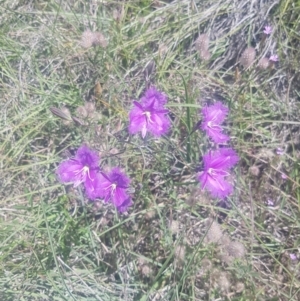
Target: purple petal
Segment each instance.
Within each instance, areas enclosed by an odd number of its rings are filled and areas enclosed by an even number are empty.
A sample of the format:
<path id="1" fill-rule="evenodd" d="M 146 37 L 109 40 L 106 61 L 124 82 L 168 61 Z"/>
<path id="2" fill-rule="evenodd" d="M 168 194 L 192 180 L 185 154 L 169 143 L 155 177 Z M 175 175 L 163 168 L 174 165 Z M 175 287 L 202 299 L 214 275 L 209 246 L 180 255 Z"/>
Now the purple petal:
<path id="1" fill-rule="evenodd" d="M 229 169 L 235 165 L 238 162 L 239 158 L 234 150 L 230 148 L 222 148 L 218 150 L 213 152 L 209 152 L 209 153 L 203 156 L 204 166 L 205 170 L 211 168 L 219 170 L 225 170 Z"/>
<path id="2" fill-rule="evenodd" d="M 129 184 L 130 184 L 130 180 L 128 176 L 123 172 L 122 172 L 120 168 L 116 167 L 112 169 L 110 173 L 110 178 L 111 180 L 116 182 L 118 187 L 124 188 L 128 188 Z"/>
<path id="3" fill-rule="evenodd" d="M 112 198 L 111 200 L 113 204 L 117 207 L 121 206 L 125 201 L 125 200 L 129 198 L 128 194 L 126 193 L 126 189 L 116 187 L 114 194 L 113 193 Z"/>
<path id="4" fill-rule="evenodd" d="M 233 189 L 232 185 L 228 182 L 226 180 L 225 181 L 223 176 L 213 176 L 215 177 L 210 176 L 207 172 L 204 172 L 198 176 L 198 180 L 199 180 L 202 186 L 202 189 L 205 189 L 209 190 L 212 195 L 221 199 L 226 197 L 230 194 L 232 193 Z"/>
<path id="5" fill-rule="evenodd" d="M 151 117 L 152 122 L 148 123 L 148 127 L 147 128 L 154 136 L 159 137 L 162 135 L 167 133 L 170 127 L 170 122 L 169 118 L 162 114 L 158 114 L 154 113 Z"/>
<path id="6" fill-rule="evenodd" d="M 108 178 L 108 177 L 103 175 L 103 173 L 100 173 L 97 187 L 97 193 L 99 196 L 99 198 L 103 198 L 105 202 L 109 202 L 111 198 L 111 187 L 112 183 Z"/>
<path id="7" fill-rule="evenodd" d="M 216 102 L 214 105 L 208 106 L 202 109 L 203 118 L 204 122 L 212 122 L 215 124 L 221 124 L 224 120 L 228 113 L 229 109 L 220 102 Z"/>
<path id="8" fill-rule="evenodd" d="M 141 99 L 141 103 L 145 106 L 147 106 L 152 103 L 154 108 L 159 108 L 164 106 L 167 102 L 167 98 L 163 93 L 159 91 L 154 87 L 150 87 L 145 93 L 143 97 Z"/>
<path id="9" fill-rule="evenodd" d="M 75 159 L 82 163 L 82 165 L 87 166 L 92 169 L 98 168 L 100 159 L 98 154 L 97 152 L 92 150 L 88 147 L 86 145 L 82 145 L 77 151 L 76 156 L 75 154 Z"/>
<path id="10" fill-rule="evenodd" d="M 94 200 L 97 198 L 101 198 L 102 196 L 100 188 L 101 178 L 100 174 L 92 170 L 91 170 L 88 177 L 87 176 L 85 183 L 84 181 L 85 190 L 86 194 L 89 199 Z"/>
<path id="11" fill-rule="evenodd" d="M 226 158 L 227 166 L 227 168 L 230 168 L 237 164 L 239 160 L 239 158 L 236 152 L 236 151 L 231 148 L 220 148 L 219 153 L 220 151 L 220 156 L 222 156 Z"/>
<path id="12" fill-rule="evenodd" d="M 127 210 L 130 205 L 131 207 L 133 203 L 132 202 L 130 198 L 127 198 L 121 205 L 117 207 L 117 210 L 122 213 L 123 212 L 127 211 Z"/>
<path id="13" fill-rule="evenodd" d="M 126 191 L 130 183 L 130 179 L 126 175 L 126 174 L 116 167 L 117 168 L 113 168 L 108 174 L 101 173 L 99 177 L 99 184 L 97 187 L 97 192 L 102 199 L 103 197 L 106 202 L 111 201 L 115 206 L 119 206 L 129 197 Z"/>
<path id="14" fill-rule="evenodd" d="M 129 132 L 132 134 L 134 134 L 140 131 L 145 127 L 146 127 L 147 121 L 145 116 L 143 113 L 145 112 L 136 106 L 131 111 L 129 115 L 130 122 L 129 127 Z"/>
<path id="15" fill-rule="evenodd" d="M 203 124 L 202 127 L 202 129 L 206 131 L 207 135 L 216 143 L 224 143 L 231 139 L 230 138 L 229 136 L 222 133 L 222 128 L 219 126 L 213 127 L 209 127 L 205 124 Z"/>
<path id="16" fill-rule="evenodd" d="M 58 177 L 59 175 L 59 180 L 63 183 L 67 183 L 69 182 L 76 183 L 81 181 L 81 174 L 79 171 L 84 167 L 81 163 L 76 160 L 72 159 L 70 159 L 59 164 L 57 171 Z"/>

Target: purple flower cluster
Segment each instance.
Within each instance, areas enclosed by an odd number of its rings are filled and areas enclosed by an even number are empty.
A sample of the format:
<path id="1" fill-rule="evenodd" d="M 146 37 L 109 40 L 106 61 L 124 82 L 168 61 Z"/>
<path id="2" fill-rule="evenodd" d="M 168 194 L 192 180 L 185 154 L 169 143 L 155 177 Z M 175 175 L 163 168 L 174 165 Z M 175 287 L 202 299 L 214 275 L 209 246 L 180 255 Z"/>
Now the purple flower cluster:
<path id="1" fill-rule="evenodd" d="M 132 201 L 128 191 L 130 180 L 126 174 L 119 168 L 115 167 L 106 173 L 99 168 L 100 158 L 97 152 L 83 144 L 77 151 L 75 156 L 72 158 L 60 163 L 57 170 L 58 177 L 62 183 L 72 183 L 76 187 L 82 184 L 84 186 L 86 195 L 90 200 L 101 199 L 106 203 L 110 202 L 116 207 L 119 212 L 127 211 L 128 207 L 132 205 Z M 223 133 L 223 129 L 222 125 L 229 112 L 228 108 L 219 101 L 210 106 L 205 106 L 202 110 L 202 122 L 200 127 L 208 136 L 214 142 L 217 149 L 211 150 L 203 156 L 203 171 L 197 175 L 202 188 L 210 191 L 213 196 L 222 200 L 232 193 L 233 189 L 233 185 L 229 179 L 230 173 L 230 169 L 238 162 L 239 158 L 237 154 L 232 148 L 226 147 L 218 147 L 218 144 L 223 144 L 229 141 L 230 137 Z M 157 138 L 166 133 L 170 128 L 170 121 L 167 115 L 169 112 L 165 107 L 167 100 L 167 96 L 152 87 L 145 92 L 139 102 L 133 101 L 134 106 L 129 115 L 130 122 L 129 127 L 129 133 L 134 134 L 140 132 L 144 139 L 148 131 Z"/>
<path id="2" fill-rule="evenodd" d="M 154 135 L 154 136 L 159 137 L 162 135 L 167 133 L 170 127 L 170 119 L 165 115 L 170 112 L 164 107 L 167 102 L 167 97 L 162 93 L 158 91 L 153 87 L 147 90 L 144 95 L 140 100 L 140 102 L 134 101 L 134 108 L 130 111 L 129 116 L 130 121 L 129 130 L 130 134 L 135 134 L 140 131 L 144 139 L 148 131 Z"/>
<path id="3" fill-rule="evenodd" d="M 198 176 L 198 180 L 200 181 L 202 189 L 207 189 L 215 197 L 223 199 L 233 192 L 233 185 L 227 180 L 230 175 L 229 171 L 240 160 L 237 154 L 232 148 L 220 148 L 214 151 L 210 151 L 205 155 L 203 157 L 203 163 L 204 167 L 202 172 Z M 214 105 L 208 106 L 202 109 L 202 120 L 201 129 L 216 143 L 223 143 L 228 141 L 231 138 L 223 133 L 223 129 L 221 125 L 228 114 L 229 109 L 220 102 L 216 102 Z"/>
<path id="4" fill-rule="evenodd" d="M 119 212 L 123 212 L 127 211 L 127 208 L 132 205 L 131 199 L 127 192 L 131 180 L 118 168 L 114 168 L 108 173 L 101 172 L 99 166 L 100 158 L 98 154 L 85 145 L 83 145 L 78 149 L 74 158 L 64 161 L 58 166 L 57 173 L 59 178 L 62 183 L 73 183 L 74 187 L 84 184 L 86 194 L 89 199 L 93 200 L 100 198 L 107 202 L 111 202 L 115 205 Z"/>

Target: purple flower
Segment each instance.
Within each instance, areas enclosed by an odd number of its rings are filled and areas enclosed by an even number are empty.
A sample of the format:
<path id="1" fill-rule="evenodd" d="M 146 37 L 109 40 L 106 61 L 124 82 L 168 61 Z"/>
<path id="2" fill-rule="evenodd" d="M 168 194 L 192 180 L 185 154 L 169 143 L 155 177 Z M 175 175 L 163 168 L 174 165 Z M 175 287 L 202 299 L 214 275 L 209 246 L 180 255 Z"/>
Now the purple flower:
<path id="1" fill-rule="evenodd" d="M 271 34 L 273 30 L 271 26 L 267 25 L 267 27 L 266 25 L 263 32 L 267 35 L 270 35 Z"/>
<path id="2" fill-rule="evenodd" d="M 157 108 L 163 108 L 163 107 L 167 102 L 167 97 L 161 92 L 155 89 L 157 88 L 154 87 L 150 87 L 145 93 L 143 97 L 141 99 L 141 104 L 144 105 L 148 105 L 152 103 L 154 100 L 154 107 Z"/>
<path id="3" fill-rule="evenodd" d="M 297 260 L 297 255 L 293 253 L 290 253 L 289 255 L 291 260 L 294 260 L 292 261 Z"/>
<path id="4" fill-rule="evenodd" d="M 85 144 L 78 149 L 74 158 L 68 160 L 63 162 L 58 166 L 57 173 L 59 178 L 62 183 L 73 183 L 75 188 L 83 182 L 87 193 L 91 193 L 95 189 L 95 185 L 97 176 L 97 172 L 99 169 L 99 164 L 100 158 L 98 154 L 94 151 L 88 148 Z"/>
<path id="5" fill-rule="evenodd" d="M 281 178 L 285 180 L 289 178 L 288 177 L 285 173 L 282 173 L 281 176 Z"/>
<path id="6" fill-rule="evenodd" d="M 103 198 L 105 202 L 111 202 L 117 207 L 118 211 L 122 212 L 126 211 L 129 206 L 132 205 L 131 199 L 127 192 L 130 182 L 130 180 L 125 173 L 123 173 L 118 167 L 114 168 L 107 174 L 103 173 L 100 174 L 99 184 L 97 188 L 97 192 L 99 197 Z"/>
<path id="7" fill-rule="evenodd" d="M 222 148 L 213 152 L 211 151 L 207 154 L 203 156 L 204 166 L 204 170 L 198 175 L 198 179 L 201 183 L 202 189 L 206 188 L 210 191 L 213 196 L 218 197 L 222 199 L 229 195 L 233 189 L 232 185 L 223 178 L 229 175 L 228 170 L 232 167 L 238 162 L 239 158 L 235 151 L 229 148 Z"/>
<path id="8" fill-rule="evenodd" d="M 280 147 L 279 146 L 276 150 L 276 154 L 281 156 L 284 155 L 284 150 Z"/>
<path id="9" fill-rule="evenodd" d="M 163 108 L 163 104 L 158 101 L 154 96 L 152 100 L 144 99 L 141 103 L 134 101 L 134 107 L 131 111 L 129 115 L 130 122 L 129 129 L 130 134 L 134 134 L 140 131 L 144 139 L 148 131 L 154 135 L 154 136 L 159 137 L 164 134 L 167 133 L 170 127 L 170 120 L 165 116 L 169 111 Z"/>
<path id="10" fill-rule="evenodd" d="M 274 201 L 270 199 L 267 200 L 267 205 L 271 207 L 275 206 L 274 205 Z"/>
<path id="11" fill-rule="evenodd" d="M 228 113 L 228 108 L 224 106 L 221 102 L 217 102 L 213 105 L 204 107 L 202 110 L 203 119 L 201 127 L 203 131 L 206 131 L 207 135 L 216 143 L 223 143 L 229 140 L 229 136 L 226 135 L 222 133 L 223 128 L 220 125 L 224 120 Z"/>
<path id="12" fill-rule="evenodd" d="M 271 55 L 269 59 L 270 61 L 274 62 L 278 62 L 279 60 L 278 55 Z"/>

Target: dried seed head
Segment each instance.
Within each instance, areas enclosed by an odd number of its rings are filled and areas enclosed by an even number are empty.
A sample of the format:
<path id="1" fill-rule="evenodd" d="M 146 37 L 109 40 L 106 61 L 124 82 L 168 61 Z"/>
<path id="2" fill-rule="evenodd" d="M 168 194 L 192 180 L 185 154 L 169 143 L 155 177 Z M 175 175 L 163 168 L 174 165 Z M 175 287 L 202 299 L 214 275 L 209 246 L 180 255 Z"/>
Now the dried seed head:
<path id="1" fill-rule="evenodd" d="M 230 237 L 226 234 L 225 234 L 221 237 L 220 241 L 220 245 L 224 247 L 228 246 L 231 242 Z"/>
<path id="2" fill-rule="evenodd" d="M 211 55 L 209 51 L 207 50 L 202 50 L 204 51 L 200 51 L 200 57 L 201 59 L 206 61 L 210 59 Z"/>
<path id="3" fill-rule="evenodd" d="M 263 57 L 263 59 L 262 57 L 258 63 L 257 67 L 260 69 L 267 69 L 270 65 L 269 59 L 265 57 Z"/>
<path id="4" fill-rule="evenodd" d="M 151 210 L 147 212 L 146 212 L 144 216 L 144 217 L 146 220 L 150 220 L 154 218 L 156 214 L 156 211 L 155 210 Z"/>
<path id="5" fill-rule="evenodd" d="M 208 51 L 209 45 L 209 38 L 207 34 L 203 34 L 199 35 L 199 36 L 195 42 L 195 46 L 196 48 L 199 52 L 203 52 Z"/>
<path id="6" fill-rule="evenodd" d="M 246 253 L 245 248 L 243 244 L 237 241 L 233 241 L 228 245 L 227 250 L 228 254 L 233 257 L 236 258 L 240 258 L 244 257 L 245 253 Z"/>
<path id="7" fill-rule="evenodd" d="M 253 47 L 249 47 L 245 49 L 241 56 L 240 60 L 240 64 L 246 69 L 250 67 L 253 63 L 255 59 L 256 53 L 255 49 Z"/>
<path id="8" fill-rule="evenodd" d="M 230 284 L 229 275 L 225 272 L 221 272 L 219 275 L 217 283 L 221 291 L 227 293 L 229 291 L 231 283 Z"/>
<path id="9" fill-rule="evenodd" d="M 145 277 L 150 277 L 153 272 L 153 271 L 150 267 L 150 266 L 146 264 L 142 266 L 141 269 L 141 274 Z"/>
<path id="10" fill-rule="evenodd" d="M 177 234 L 179 231 L 179 225 L 178 221 L 174 220 L 172 220 L 169 226 L 170 230 L 172 234 Z"/>
<path id="11" fill-rule="evenodd" d="M 81 38 L 80 45 L 84 48 L 90 48 L 90 47 L 99 45 L 105 48 L 107 46 L 107 42 L 105 38 L 101 32 L 92 32 L 91 30 L 87 30 L 85 31 L 84 31 Z"/>
<path id="12" fill-rule="evenodd" d="M 220 225 L 217 222 L 213 221 L 207 233 L 207 239 L 209 243 L 218 243 L 222 237 L 223 235 Z"/>
<path id="13" fill-rule="evenodd" d="M 84 106 L 80 106 L 76 109 L 76 113 L 78 117 L 82 118 L 86 118 L 88 115 L 88 113 Z"/>
<path id="14" fill-rule="evenodd" d="M 235 291 L 238 293 L 240 293 L 244 291 L 245 287 L 245 285 L 241 282 L 237 282 L 235 286 Z"/>
<path id="15" fill-rule="evenodd" d="M 212 262 L 209 259 L 205 258 L 201 261 L 201 268 L 199 272 L 200 275 L 203 275 L 210 271 L 211 271 L 211 270 L 213 266 Z"/>
<path id="16" fill-rule="evenodd" d="M 260 172 L 260 170 L 258 166 L 254 165 L 250 167 L 249 168 L 249 173 L 254 176 L 257 177 L 259 176 Z"/>
<path id="17" fill-rule="evenodd" d="M 102 95 L 103 90 L 101 86 L 100 82 L 96 82 L 95 84 L 94 91 L 95 96 L 98 98 Z"/>
<path id="18" fill-rule="evenodd" d="M 93 35 L 92 31 L 88 30 L 84 31 L 81 38 L 80 45 L 84 48 L 90 48 L 93 44 Z"/>
<path id="19" fill-rule="evenodd" d="M 104 36 L 101 32 L 94 32 L 93 35 L 93 46 L 97 46 L 98 45 L 104 48 L 107 47 L 107 41 Z"/>
<path id="20" fill-rule="evenodd" d="M 95 110 L 95 104 L 93 102 L 87 101 L 86 103 L 85 101 L 84 107 L 88 114 L 93 113 Z"/>
<path id="21" fill-rule="evenodd" d="M 220 260 L 228 266 L 229 266 L 233 263 L 234 259 L 234 258 L 226 253 L 223 253 L 222 255 L 221 253 Z"/>

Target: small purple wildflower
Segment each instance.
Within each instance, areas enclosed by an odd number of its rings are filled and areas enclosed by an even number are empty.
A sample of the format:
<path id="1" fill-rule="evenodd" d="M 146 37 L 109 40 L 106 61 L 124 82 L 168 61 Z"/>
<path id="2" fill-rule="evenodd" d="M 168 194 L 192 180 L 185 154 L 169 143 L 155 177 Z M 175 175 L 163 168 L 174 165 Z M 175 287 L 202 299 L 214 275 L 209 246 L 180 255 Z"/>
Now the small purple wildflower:
<path id="1" fill-rule="evenodd" d="M 271 26 L 267 25 L 267 27 L 266 25 L 263 32 L 267 35 L 270 35 L 271 34 L 273 30 Z"/>
<path id="2" fill-rule="evenodd" d="M 275 206 L 274 205 L 274 201 L 270 199 L 267 200 L 267 205 L 271 207 Z"/>
<path id="3" fill-rule="evenodd" d="M 279 146 L 276 150 L 276 154 L 281 156 L 282 155 L 284 154 L 284 150 L 280 147 Z"/>
<path id="4" fill-rule="evenodd" d="M 101 177 L 99 181 L 98 191 L 99 197 L 103 198 L 105 202 L 111 202 L 115 205 L 119 212 L 127 211 L 127 208 L 132 205 L 131 199 L 127 192 L 130 182 L 130 180 L 125 173 L 120 170 L 119 168 L 115 167 L 107 174 L 101 173 Z"/>
<path id="5" fill-rule="evenodd" d="M 278 62 L 279 60 L 278 55 L 271 55 L 269 59 L 270 61 L 274 62 Z"/>
<path id="6" fill-rule="evenodd" d="M 83 183 L 85 187 L 87 193 L 92 192 L 95 188 L 96 179 L 99 168 L 99 164 L 100 158 L 98 154 L 94 151 L 88 148 L 85 144 L 78 149 L 74 158 L 67 160 L 63 162 L 58 166 L 57 173 L 59 178 L 62 183 L 67 183 L 69 182 L 74 184 L 74 187 L 76 187 Z"/>
<path id="7" fill-rule="evenodd" d="M 211 151 L 207 154 L 203 156 L 204 166 L 204 170 L 198 175 L 198 179 L 201 183 L 202 189 L 206 188 L 210 191 L 213 196 L 218 197 L 222 199 L 228 196 L 233 190 L 233 186 L 223 178 L 230 175 L 229 174 L 228 170 L 232 167 L 238 162 L 239 158 L 235 151 L 229 148 L 222 148 L 213 152 Z"/>
<path id="8" fill-rule="evenodd" d="M 282 173 L 281 176 L 281 178 L 285 180 L 289 178 L 288 177 L 285 173 Z"/>
<path id="9" fill-rule="evenodd" d="M 129 130 L 130 134 L 134 134 L 140 131 L 144 139 L 148 131 L 154 135 L 154 136 L 159 137 L 164 134 L 167 133 L 170 127 L 170 120 L 165 115 L 170 112 L 162 106 L 166 103 L 166 98 L 159 92 L 153 88 L 146 91 L 145 96 L 142 98 L 140 103 L 135 101 L 134 102 L 134 108 L 130 111 L 129 116 L 130 121 Z"/>
<path id="10" fill-rule="evenodd" d="M 297 255 L 293 253 L 291 253 L 289 255 L 291 260 L 293 260 L 291 261 L 297 260 Z"/>
<path id="11" fill-rule="evenodd" d="M 225 106 L 220 102 L 217 102 L 213 105 L 204 107 L 202 110 L 203 119 L 202 123 L 201 128 L 204 132 L 205 130 L 207 134 L 215 143 L 223 143 L 229 140 L 229 136 L 226 135 L 222 133 L 223 128 L 220 125 L 224 120 L 228 113 L 228 108 Z"/>

